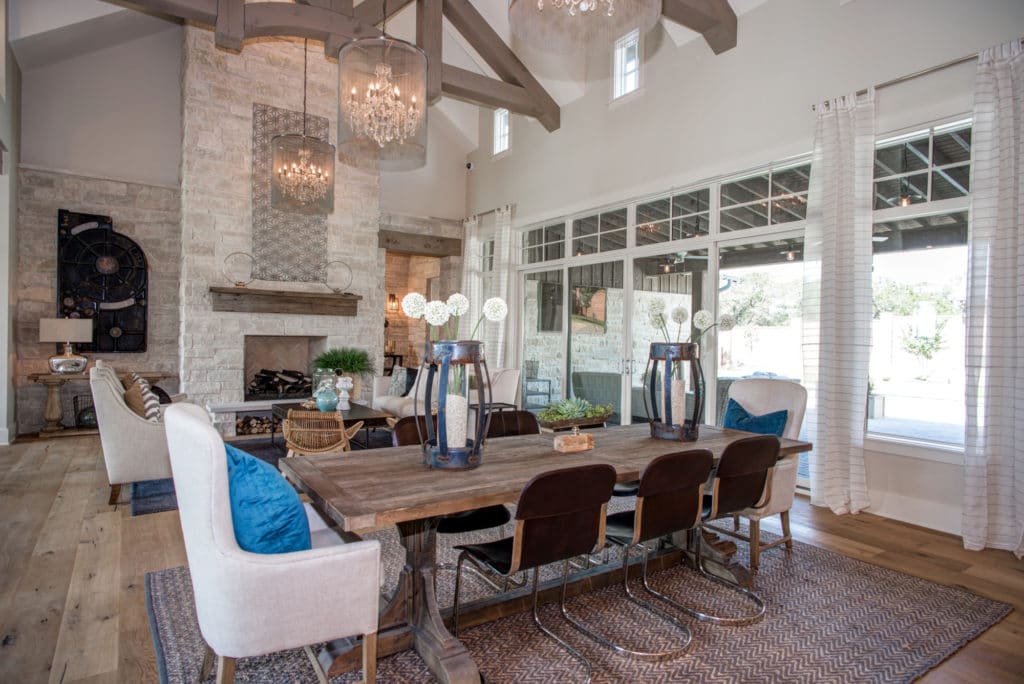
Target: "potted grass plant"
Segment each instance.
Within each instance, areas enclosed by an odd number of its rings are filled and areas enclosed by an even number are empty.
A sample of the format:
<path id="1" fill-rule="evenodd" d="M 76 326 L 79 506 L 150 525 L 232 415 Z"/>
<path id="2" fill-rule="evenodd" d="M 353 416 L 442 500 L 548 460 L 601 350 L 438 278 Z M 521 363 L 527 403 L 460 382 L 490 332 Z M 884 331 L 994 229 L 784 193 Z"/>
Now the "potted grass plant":
<path id="1" fill-rule="evenodd" d="M 337 376 L 351 378 L 353 385 L 351 392 L 353 399 L 358 400 L 361 396 L 363 377 L 374 373 L 374 365 L 368 353 L 363 349 L 345 347 L 328 349 L 314 359 L 314 368 L 333 371 Z"/>

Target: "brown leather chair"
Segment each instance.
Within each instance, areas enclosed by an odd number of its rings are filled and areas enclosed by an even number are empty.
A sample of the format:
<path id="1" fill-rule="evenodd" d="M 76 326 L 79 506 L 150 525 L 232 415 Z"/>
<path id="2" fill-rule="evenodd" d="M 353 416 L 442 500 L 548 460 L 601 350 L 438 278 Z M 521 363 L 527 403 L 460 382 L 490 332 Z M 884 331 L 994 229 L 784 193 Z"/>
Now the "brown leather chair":
<path id="1" fill-rule="evenodd" d="M 606 464 L 595 464 L 551 471 L 534 477 L 523 489 L 517 505 L 514 536 L 487 543 L 456 546 L 461 552 L 458 559 L 455 589 L 453 633 L 458 636 L 462 567 L 467 560 L 482 571 L 508 577 L 518 572 L 533 569 L 533 619 L 538 628 L 584 664 L 590 682 L 592 666 L 585 656 L 542 624 L 538 612 L 538 583 L 540 566 L 562 560 L 562 589 L 560 603 L 563 616 L 570 620 L 565 608 L 566 589 L 569 561 L 572 557 L 590 553 L 604 545 L 606 508 L 616 477 L 615 468 Z"/>
<path id="2" fill-rule="evenodd" d="M 713 454 L 704 448 L 660 455 L 646 466 L 638 483 L 636 509 L 609 515 L 606 520 L 606 537 L 609 542 L 622 547 L 623 585 L 627 598 L 675 626 L 684 636 L 680 646 L 666 651 L 650 652 L 627 649 L 596 634 L 589 635 L 622 654 L 641 659 L 659 660 L 678 656 L 685 652 L 691 643 L 692 635 L 687 626 L 665 611 L 635 596 L 629 586 L 628 571 L 630 551 L 635 547 L 642 550 L 642 575 L 644 588 L 656 595 L 649 587 L 647 579 L 647 549 L 644 543 L 678 531 L 694 529 L 701 524 L 702 507 L 704 486 L 713 468 Z"/>
<path id="3" fill-rule="evenodd" d="M 779 457 L 780 440 L 773 435 L 758 435 L 734 441 L 726 447 L 722 454 L 712 482 L 712 493 L 703 495 L 701 516 L 702 524 L 723 517 L 730 517 L 739 510 L 762 508 L 771 496 L 772 470 Z M 683 605 L 646 587 L 653 594 L 703 621 L 729 625 L 747 624 L 760 620 L 765 615 L 765 604 L 757 594 L 708 572 L 703 565 L 702 539 L 690 537 L 694 541 L 696 569 L 707 578 L 743 595 L 757 607 L 757 612 L 750 616 L 731 618 L 711 615 Z M 700 527 L 689 533 L 700 535 Z"/>
<path id="4" fill-rule="evenodd" d="M 535 415 L 527 411 L 496 411 L 491 413 L 487 435 L 488 439 L 540 433 L 540 426 Z"/>

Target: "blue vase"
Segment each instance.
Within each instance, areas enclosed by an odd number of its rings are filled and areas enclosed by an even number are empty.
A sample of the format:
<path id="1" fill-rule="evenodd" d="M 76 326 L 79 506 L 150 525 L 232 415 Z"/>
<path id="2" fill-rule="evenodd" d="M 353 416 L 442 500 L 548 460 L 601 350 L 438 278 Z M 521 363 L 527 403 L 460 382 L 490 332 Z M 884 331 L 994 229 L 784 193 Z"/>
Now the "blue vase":
<path id="1" fill-rule="evenodd" d="M 336 410 L 338 405 L 338 396 L 332 389 L 322 388 L 316 392 L 314 396 L 318 409 L 323 412 L 332 412 Z"/>

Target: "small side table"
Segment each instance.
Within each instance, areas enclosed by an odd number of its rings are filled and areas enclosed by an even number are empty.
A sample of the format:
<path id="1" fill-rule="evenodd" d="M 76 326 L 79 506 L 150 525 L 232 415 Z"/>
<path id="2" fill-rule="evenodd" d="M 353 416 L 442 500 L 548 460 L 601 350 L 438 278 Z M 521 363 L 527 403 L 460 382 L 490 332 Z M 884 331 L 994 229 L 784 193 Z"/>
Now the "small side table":
<path id="1" fill-rule="evenodd" d="M 47 386 L 47 396 L 44 413 L 45 426 L 40 430 L 39 437 L 44 438 L 98 434 L 98 429 L 86 429 L 68 428 L 63 425 L 63 409 L 60 390 L 63 385 L 71 381 L 88 380 L 89 376 L 85 373 L 69 374 L 37 373 L 28 375 L 29 380 Z M 152 384 L 156 384 L 170 375 L 159 371 L 144 371 L 136 373 Z"/>

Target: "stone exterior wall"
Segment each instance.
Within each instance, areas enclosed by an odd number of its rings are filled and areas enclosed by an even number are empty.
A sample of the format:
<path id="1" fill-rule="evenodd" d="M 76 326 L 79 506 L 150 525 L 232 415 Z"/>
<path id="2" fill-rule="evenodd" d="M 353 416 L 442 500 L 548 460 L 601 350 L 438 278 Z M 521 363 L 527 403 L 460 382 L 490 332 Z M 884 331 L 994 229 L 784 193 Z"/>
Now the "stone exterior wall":
<path id="1" fill-rule="evenodd" d="M 39 319 L 56 316 L 57 211 L 63 209 L 111 216 L 115 230 L 135 240 L 145 252 L 149 268 L 149 292 L 147 352 L 126 354 L 86 354 L 91 359 L 104 359 L 119 368 L 164 371 L 173 378 L 160 384 L 170 392 L 178 390 L 179 258 L 181 249 L 180 214 L 180 194 L 178 189 L 40 170 L 22 166 L 19 171 L 16 333 L 17 366 L 16 371 L 17 422 L 20 433 L 35 432 L 42 426 L 46 389 L 28 379 L 29 374 L 48 371 L 47 359 L 56 352 L 53 344 L 38 342 Z M 66 423 L 73 417 L 72 403 L 74 395 L 89 395 L 88 383 L 74 382 L 65 386 L 62 393 Z"/>
<path id="2" fill-rule="evenodd" d="M 182 254 L 180 354 L 183 389 L 200 404 L 243 400 L 243 339 L 246 334 L 326 336 L 328 347 L 351 346 L 368 350 L 379 368 L 383 361 L 385 295 L 384 290 L 384 250 L 378 249 L 379 173 L 374 163 L 357 166 L 335 164 L 335 210 L 328 217 L 328 260 L 343 259 L 354 271 L 350 291 L 362 296 L 356 317 L 226 313 L 212 311 L 209 286 L 228 285 L 221 271 L 224 257 L 234 251 L 252 252 L 251 185 L 254 102 L 301 111 L 303 58 L 302 41 L 282 39 L 248 41 L 241 55 L 215 49 L 212 31 L 188 25 L 184 31 L 182 202 Z M 308 112 L 329 118 L 332 140 L 336 139 L 337 93 L 337 65 L 324 59 L 321 47 L 310 44 Z M 249 287 L 325 292 L 325 285 L 255 281 Z"/>

